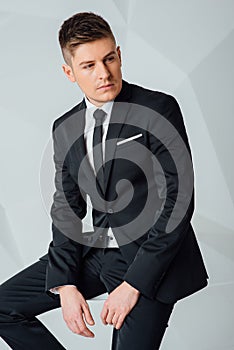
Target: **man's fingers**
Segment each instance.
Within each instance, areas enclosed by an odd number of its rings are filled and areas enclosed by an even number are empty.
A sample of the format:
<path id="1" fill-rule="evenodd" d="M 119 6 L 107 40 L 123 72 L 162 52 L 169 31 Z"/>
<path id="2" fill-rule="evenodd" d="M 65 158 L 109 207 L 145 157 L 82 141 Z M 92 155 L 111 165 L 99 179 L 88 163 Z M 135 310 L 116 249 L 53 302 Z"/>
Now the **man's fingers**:
<path id="1" fill-rule="evenodd" d="M 77 333 L 80 335 L 87 337 L 94 337 L 94 333 L 89 329 L 85 326 L 77 324 L 78 326 L 79 331 Z"/>
<path id="2" fill-rule="evenodd" d="M 89 307 L 86 303 L 82 308 L 83 308 L 84 315 L 86 322 L 90 325 L 94 325 L 95 323 L 90 311 Z"/>
<path id="3" fill-rule="evenodd" d="M 74 321 L 76 322 L 76 329 L 77 329 L 76 333 L 83 336 L 90 337 L 94 337 L 94 333 L 88 328 L 87 327 L 83 319 L 82 320 L 78 320 Z"/>
<path id="4" fill-rule="evenodd" d="M 112 323 L 115 328 L 117 323 L 118 322 L 119 316 L 118 314 L 114 314 L 113 318 L 112 319 Z"/>
<path id="5" fill-rule="evenodd" d="M 82 315 L 77 319 L 66 321 L 68 328 L 74 333 L 87 337 L 94 337 L 94 333 L 89 329 L 87 327 L 82 316 Z"/>
<path id="6" fill-rule="evenodd" d="M 71 322 L 73 321 L 68 321 L 70 322 L 66 322 L 66 323 L 68 327 L 73 333 L 77 333 L 78 329 L 77 325 L 75 321 Z"/>
<path id="7" fill-rule="evenodd" d="M 106 318 L 106 323 L 108 324 L 112 324 L 112 321 L 115 314 L 115 312 L 110 312 L 110 309 L 109 311 Z"/>
<path id="8" fill-rule="evenodd" d="M 127 315 L 120 315 L 117 322 L 115 327 L 116 329 L 120 329 L 123 323 L 126 316 Z"/>
<path id="9" fill-rule="evenodd" d="M 104 305 L 100 316 L 101 317 L 103 324 L 107 325 L 105 324 L 107 324 L 106 319 L 108 312 L 108 310 L 106 306 L 105 307 L 105 303 Z"/>

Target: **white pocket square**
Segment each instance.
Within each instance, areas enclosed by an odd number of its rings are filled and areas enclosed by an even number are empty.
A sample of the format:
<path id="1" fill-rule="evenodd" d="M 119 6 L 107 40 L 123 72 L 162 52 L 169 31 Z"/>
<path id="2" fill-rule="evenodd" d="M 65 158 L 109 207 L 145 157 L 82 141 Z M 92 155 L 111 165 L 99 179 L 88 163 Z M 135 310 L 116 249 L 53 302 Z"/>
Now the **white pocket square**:
<path id="1" fill-rule="evenodd" d="M 117 146 L 125 143 L 136 139 L 142 136 L 142 133 L 135 135 L 123 140 L 117 142 Z"/>

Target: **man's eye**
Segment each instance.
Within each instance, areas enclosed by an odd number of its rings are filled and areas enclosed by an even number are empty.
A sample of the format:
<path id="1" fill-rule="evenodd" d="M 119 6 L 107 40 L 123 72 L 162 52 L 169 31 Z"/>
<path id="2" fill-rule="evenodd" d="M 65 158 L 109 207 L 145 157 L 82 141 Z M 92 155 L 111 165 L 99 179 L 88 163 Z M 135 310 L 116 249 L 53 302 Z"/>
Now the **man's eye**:
<path id="1" fill-rule="evenodd" d="M 83 69 L 89 69 L 93 67 L 93 64 L 90 64 L 83 66 Z"/>
<path id="2" fill-rule="evenodd" d="M 107 57 L 106 60 L 108 62 L 109 62 L 113 61 L 115 57 L 113 56 L 109 56 L 111 57 Z"/>

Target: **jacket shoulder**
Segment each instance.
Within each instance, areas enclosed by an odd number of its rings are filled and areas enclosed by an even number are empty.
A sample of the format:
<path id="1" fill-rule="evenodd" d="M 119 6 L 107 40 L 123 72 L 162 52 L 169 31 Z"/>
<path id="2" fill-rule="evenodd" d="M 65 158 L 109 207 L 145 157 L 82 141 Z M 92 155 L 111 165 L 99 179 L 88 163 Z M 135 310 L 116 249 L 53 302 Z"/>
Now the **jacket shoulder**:
<path id="1" fill-rule="evenodd" d="M 130 84 L 131 88 L 131 102 L 139 105 L 147 107 L 159 114 L 164 118 L 170 122 L 177 130 L 189 148 L 187 135 L 182 114 L 180 107 L 175 97 L 169 94 L 160 91 L 156 91 L 145 88 L 134 84 Z"/>
<path id="2" fill-rule="evenodd" d="M 171 95 L 164 92 L 153 90 L 140 86 L 134 84 L 130 84 L 132 91 L 132 95 L 131 102 L 151 108 L 157 112 L 164 115 L 167 110 L 171 109 L 175 109 L 173 108 L 178 107 L 178 103 L 174 96 Z"/>
<path id="3" fill-rule="evenodd" d="M 62 123 L 68 118 L 77 112 L 86 107 L 83 101 L 80 102 L 80 103 L 76 105 L 59 117 L 53 122 L 52 131 L 53 131 Z"/>

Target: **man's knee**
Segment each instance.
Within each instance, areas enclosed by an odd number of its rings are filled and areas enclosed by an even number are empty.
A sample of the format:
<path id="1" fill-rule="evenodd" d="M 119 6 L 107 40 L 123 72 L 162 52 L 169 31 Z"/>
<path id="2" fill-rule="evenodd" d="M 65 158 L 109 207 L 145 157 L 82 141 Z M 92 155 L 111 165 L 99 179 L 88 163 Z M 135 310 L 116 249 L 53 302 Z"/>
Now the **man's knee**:
<path id="1" fill-rule="evenodd" d="M 12 291 L 3 283 L 0 287 L 0 323 L 3 323 L 10 322 L 10 323 L 19 321 L 20 320 L 24 319 L 24 317 L 14 306 L 15 302 L 13 294 L 14 291 Z"/>

